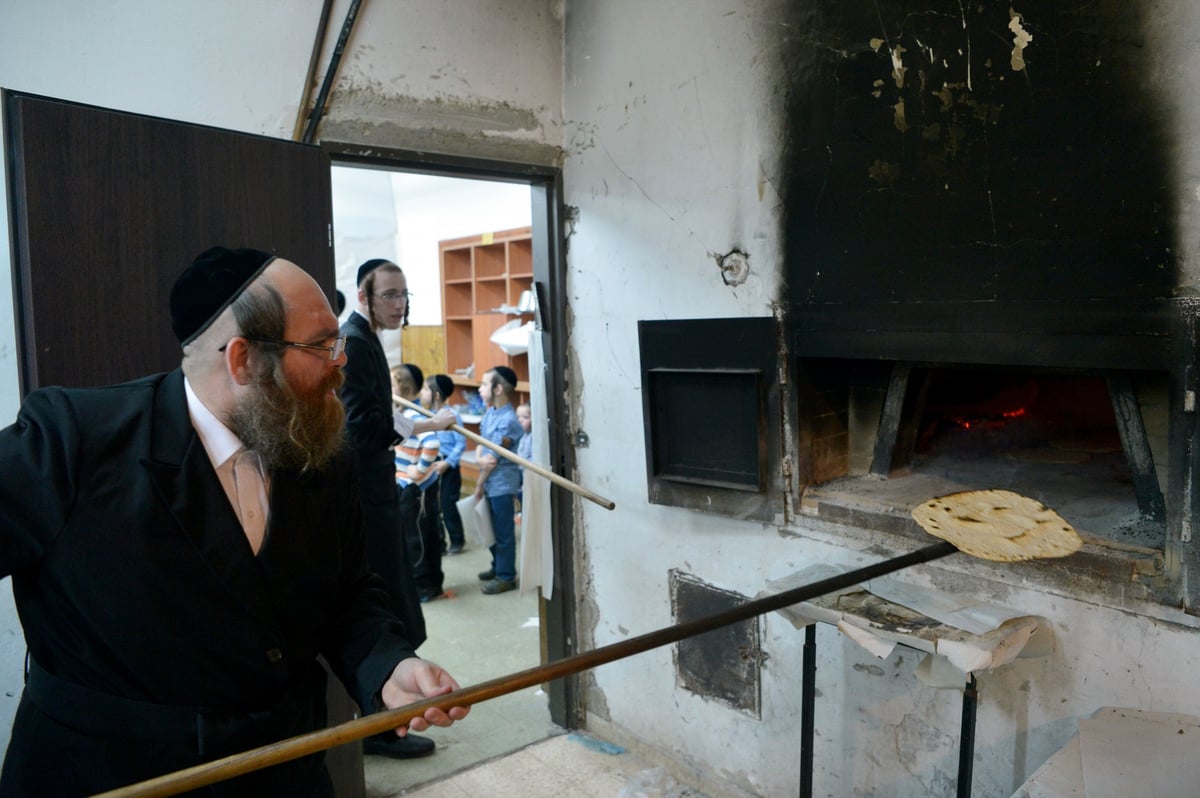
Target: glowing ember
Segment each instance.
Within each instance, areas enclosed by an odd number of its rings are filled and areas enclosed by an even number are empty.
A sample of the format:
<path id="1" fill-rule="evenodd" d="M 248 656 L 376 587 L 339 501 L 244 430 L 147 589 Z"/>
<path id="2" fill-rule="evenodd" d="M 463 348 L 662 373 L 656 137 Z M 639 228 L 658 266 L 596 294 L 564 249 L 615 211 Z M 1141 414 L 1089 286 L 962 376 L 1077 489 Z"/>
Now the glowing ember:
<path id="1" fill-rule="evenodd" d="M 953 416 L 949 419 L 961 428 L 968 429 L 994 429 L 1001 428 L 1015 420 L 1026 415 L 1026 408 L 1021 407 L 1016 409 L 989 416 Z"/>

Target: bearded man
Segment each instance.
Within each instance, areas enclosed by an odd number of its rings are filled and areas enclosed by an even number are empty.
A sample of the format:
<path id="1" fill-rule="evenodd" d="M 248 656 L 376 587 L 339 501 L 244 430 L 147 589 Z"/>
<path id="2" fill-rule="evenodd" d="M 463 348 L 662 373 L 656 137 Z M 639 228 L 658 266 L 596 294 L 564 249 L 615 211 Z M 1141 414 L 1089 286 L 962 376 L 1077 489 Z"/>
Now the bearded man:
<path id="1" fill-rule="evenodd" d="M 91 389 L 46 388 L 28 395 L 15 422 L 0 437 L 0 574 L 10 576 L 30 655 L 27 676 L 0 779 L 0 795 L 91 795 L 323 727 L 326 693 L 320 654 L 367 713 L 446 693 L 459 686 L 442 668 L 416 657 L 409 630 L 391 613 L 383 584 L 368 568 L 353 469 L 342 449 L 343 410 L 337 394 L 346 358 L 336 319 L 318 285 L 299 266 L 260 251 L 215 248 L 200 255 L 177 281 L 171 295 L 172 326 L 184 350 L 181 369 L 120 385 Z M 334 795 L 321 753 L 217 784 L 211 796 Z M 397 733 L 448 725 L 468 713 L 460 708 L 428 711 Z"/>

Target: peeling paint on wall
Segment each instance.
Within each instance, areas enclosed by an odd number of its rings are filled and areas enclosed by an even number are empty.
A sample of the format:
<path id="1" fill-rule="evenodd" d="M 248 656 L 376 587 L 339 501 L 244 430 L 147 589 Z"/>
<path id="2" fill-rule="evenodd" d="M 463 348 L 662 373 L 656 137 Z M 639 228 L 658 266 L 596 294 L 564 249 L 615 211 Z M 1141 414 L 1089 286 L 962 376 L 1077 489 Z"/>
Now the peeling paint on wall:
<path id="1" fill-rule="evenodd" d="M 1014 34 L 1014 45 L 1010 62 L 1013 71 L 1021 71 L 1025 69 L 1024 50 L 1033 41 L 1033 36 L 1024 29 L 1022 16 L 1010 8 L 1010 21 L 1008 27 Z"/>
<path id="2" fill-rule="evenodd" d="M 908 130 L 908 126 L 905 114 L 905 101 L 901 97 L 893 107 L 894 111 L 894 125 L 899 132 L 903 133 Z"/>

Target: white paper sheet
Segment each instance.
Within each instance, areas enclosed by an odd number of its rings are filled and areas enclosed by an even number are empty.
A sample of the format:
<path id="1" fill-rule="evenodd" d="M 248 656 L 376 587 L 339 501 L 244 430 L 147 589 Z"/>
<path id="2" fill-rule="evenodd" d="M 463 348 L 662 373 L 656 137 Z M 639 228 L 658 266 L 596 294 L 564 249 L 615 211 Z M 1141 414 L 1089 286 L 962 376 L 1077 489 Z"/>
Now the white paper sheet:
<path id="1" fill-rule="evenodd" d="M 1200 719 L 1187 715 L 1118 708 L 1102 708 L 1090 718 L 1078 721 L 1085 797 L 1090 798 L 1193 798 L 1200 792 Z"/>
<path id="2" fill-rule="evenodd" d="M 495 543 L 491 521 L 490 506 L 486 500 L 478 499 L 472 494 L 459 500 L 456 504 L 463 522 L 465 536 L 476 545 L 486 549 Z"/>
<path id="3" fill-rule="evenodd" d="M 878 579 L 825 594 L 818 598 L 781 609 L 779 613 L 797 628 L 817 622 L 832 625 L 877 657 L 887 657 L 898 644 L 930 654 L 919 666 L 917 676 L 930 686 L 962 689 L 969 673 L 999 667 L 1019 656 L 1044 655 L 1052 649 L 1052 638 L 1044 619 L 1022 614 L 1018 611 L 929 588 L 914 587 L 895 580 Z M 873 599 L 904 607 L 920 616 L 938 621 L 938 627 L 906 629 L 902 626 L 884 625 L 845 608 L 863 607 L 862 601 L 838 600 L 845 596 L 868 591 Z M 817 582 L 850 571 L 849 566 L 818 563 L 769 582 L 759 596 L 772 595 Z"/>
<path id="4" fill-rule="evenodd" d="M 522 528 L 520 542 L 520 589 L 521 595 L 541 587 L 544 597 L 549 598 L 553 593 L 554 571 L 553 543 L 550 520 L 550 481 L 526 469 L 523 480 L 522 503 Z M 545 365 L 540 331 L 532 329 L 529 336 L 530 402 L 533 436 L 533 448 L 530 460 L 544 467 L 550 462 L 547 430 L 549 429 L 548 407 L 545 391 Z"/>

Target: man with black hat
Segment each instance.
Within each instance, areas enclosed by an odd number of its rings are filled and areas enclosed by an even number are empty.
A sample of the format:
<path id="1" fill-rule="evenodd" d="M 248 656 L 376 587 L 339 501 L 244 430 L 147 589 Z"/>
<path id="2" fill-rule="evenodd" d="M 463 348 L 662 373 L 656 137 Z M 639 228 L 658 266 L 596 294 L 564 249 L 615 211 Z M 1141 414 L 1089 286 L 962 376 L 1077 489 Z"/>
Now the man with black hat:
<path id="1" fill-rule="evenodd" d="M 295 264 L 255 250 L 212 249 L 199 256 L 174 285 L 170 302 L 173 328 L 183 348 L 182 368 L 120 385 L 89 389 L 44 388 L 26 397 L 16 422 L 0 434 L 0 573 L 10 576 L 29 651 L 28 672 L 0 779 L 0 795 L 91 795 L 320 728 L 325 722 L 325 675 L 316 658 L 321 655 L 366 712 L 402 705 L 458 688 L 448 672 L 417 657 L 410 633 L 389 609 L 383 585 L 367 566 L 353 470 L 341 450 L 343 411 L 336 393 L 345 359 L 335 317 L 317 283 Z M 221 782 L 208 795 L 334 795 L 321 753 Z M 467 709 L 430 710 L 407 726 L 418 731 L 466 717 Z"/>
<path id="2" fill-rule="evenodd" d="M 377 331 L 381 329 L 395 330 L 407 325 L 409 297 L 406 278 L 397 265 L 384 259 L 371 259 L 362 264 L 357 271 L 357 306 L 342 325 L 348 359 L 341 395 L 346 411 L 346 432 L 358 474 L 361 509 L 366 529 L 368 563 L 384 580 L 396 611 L 414 633 L 415 647 L 425 640 L 425 625 L 417 590 L 411 579 L 410 566 L 401 534 L 393 447 L 409 435 L 443 429 L 455 422 L 452 411 L 418 422 L 393 409 L 390 370 Z M 401 759 L 433 754 L 434 740 L 411 734 L 399 739 L 387 734 L 369 738 L 364 742 L 364 752 Z"/>

